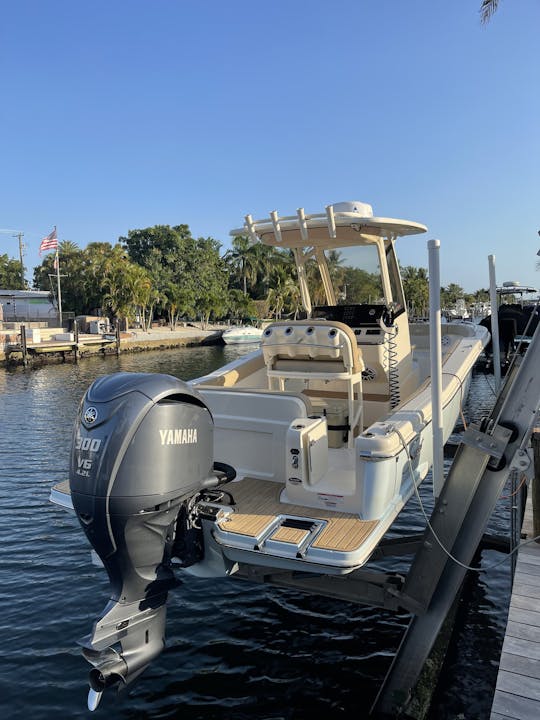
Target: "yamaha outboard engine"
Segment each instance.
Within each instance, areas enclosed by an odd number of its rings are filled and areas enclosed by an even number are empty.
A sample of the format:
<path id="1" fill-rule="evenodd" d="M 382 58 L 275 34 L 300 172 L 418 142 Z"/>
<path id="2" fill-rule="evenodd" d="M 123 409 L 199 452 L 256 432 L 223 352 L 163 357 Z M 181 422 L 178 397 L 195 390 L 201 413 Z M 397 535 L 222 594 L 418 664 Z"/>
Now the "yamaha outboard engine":
<path id="1" fill-rule="evenodd" d="M 73 505 L 86 535 L 107 570 L 111 587 L 111 596 L 102 616 L 95 624 L 92 633 L 81 641 L 85 657 L 94 667 L 90 673 L 89 708 L 95 709 L 106 686 L 129 684 L 163 650 L 167 592 L 176 584 L 170 562 L 173 553 L 189 544 L 177 536 L 177 521 L 184 534 L 189 533 L 186 522 L 188 502 L 204 488 L 217 485 L 220 480 L 213 473 L 213 418 L 198 393 L 185 383 L 169 375 L 134 373 L 117 373 L 97 379 L 89 388 L 81 404 L 71 452 L 70 486 Z M 198 561 L 192 546 L 185 551 L 184 566 Z"/>

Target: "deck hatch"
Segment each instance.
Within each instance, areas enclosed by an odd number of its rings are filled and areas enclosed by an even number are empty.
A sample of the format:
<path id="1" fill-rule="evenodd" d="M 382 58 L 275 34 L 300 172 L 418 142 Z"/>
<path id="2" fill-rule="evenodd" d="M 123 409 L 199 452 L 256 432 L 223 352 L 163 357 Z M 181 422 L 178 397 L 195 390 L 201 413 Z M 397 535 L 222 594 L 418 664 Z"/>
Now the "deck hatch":
<path id="1" fill-rule="evenodd" d="M 306 520 L 294 518 L 287 518 L 282 522 L 281 527 L 298 529 L 303 530 L 310 532 L 316 527 L 316 523 L 310 520 Z"/>

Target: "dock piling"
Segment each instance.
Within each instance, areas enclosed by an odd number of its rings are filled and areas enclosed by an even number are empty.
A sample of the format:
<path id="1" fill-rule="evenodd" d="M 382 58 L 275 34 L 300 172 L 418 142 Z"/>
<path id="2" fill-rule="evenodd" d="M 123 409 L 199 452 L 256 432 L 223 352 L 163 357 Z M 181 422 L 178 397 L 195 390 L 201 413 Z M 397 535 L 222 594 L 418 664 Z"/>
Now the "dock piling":
<path id="1" fill-rule="evenodd" d="M 74 360 L 76 364 L 79 359 L 80 355 L 79 338 L 79 329 L 77 320 L 74 320 L 73 324 L 74 344 L 73 353 L 74 351 Z"/>
<path id="2" fill-rule="evenodd" d="M 27 339 L 26 334 L 26 327 L 23 323 L 20 327 L 21 342 L 21 346 L 23 359 L 23 363 L 24 367 L 27 367 L 28 363 Z"/>

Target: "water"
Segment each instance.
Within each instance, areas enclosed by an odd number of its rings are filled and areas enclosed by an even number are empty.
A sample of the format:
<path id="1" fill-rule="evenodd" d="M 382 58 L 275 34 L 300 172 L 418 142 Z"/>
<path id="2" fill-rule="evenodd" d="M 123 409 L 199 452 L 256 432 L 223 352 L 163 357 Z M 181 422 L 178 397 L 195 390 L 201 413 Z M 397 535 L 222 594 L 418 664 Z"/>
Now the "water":
<path id="1" fill-rule="evenodd" d="M 89 549 L 75 518 L 47 501 L 51 486 L 67 477 L 69 447 L 78 403 L 87 387 L 97 376 L 121 370 L 163 372 L 189 379 L 217 367 L 247 350 L 231 346 L 223 348 L 195 348 L 83 360 L 79 365 L 52 365 L 33 370 L 0 370 L 0 462 L 1 480 L 0 527 L 0 635 L 2 642 L 0 673 L 0 712 L 11 720 L 90 717 L 86 705 L 88 664 L 81 657 L 76 641 L 90 631 L 109 595 L 105 571 L 90 564 Z M 128 693 L 106 695 L 96 715 L 112 718 L 163 718 L 249 720 L 283 719 L 296 720 L 323 715 L 329 718 L 365 718 L 408 620 L 408 616 L 228 579 L 212 580 L 190 579 L 173 592 L 169 606 L 166 649 Z M 469 599 L 459 612 L 462 630 L 452 650 L 431 717 L 440 720 L 488 718 L 506 619 L 510 584 L 508 564 L 471 578 Z M 485 376 L 474 377 L 466 417 L 475 420 L 491 406 L 492 395 Z M 417 504 L 413 499 L 400 518 L 398 530 L 412 533 L 423 528 Z M 509 526 L 508 500 L 501 500 L 488 529 L 493 532 L 506 533 Z M 483 552 L 482 561 L 484 568 L 501 557 L 494 552 Z M 421 490 L 426 506 L 432 504 L 427 484 Z"/>

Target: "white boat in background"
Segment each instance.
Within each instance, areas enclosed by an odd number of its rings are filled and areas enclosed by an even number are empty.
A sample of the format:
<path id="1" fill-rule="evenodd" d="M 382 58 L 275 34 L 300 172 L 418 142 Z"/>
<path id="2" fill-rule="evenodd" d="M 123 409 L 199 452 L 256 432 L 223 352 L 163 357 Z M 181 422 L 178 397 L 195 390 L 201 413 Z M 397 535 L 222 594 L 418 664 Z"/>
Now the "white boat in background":
<path id="1" fill-rule="evenodd" d="M 262 329 L 252 326 L 235 326 L 223 331 L 222 338 L 225 344 L 251 344 L 260 342 L 263 331 Z"/>
<path id="2" fill-rule="evenodd" d="M 262 333 L 260 348 L 188 384 L 167 375 L 119 373 L 96 380 L 83 398 L 73 443 L 70 482 L 53 489 L 52 500 L 75 509 L 85 533 L 107 569 L 112 587 L 112 598 L 91 634 L 81 641 L 85 657 L 91 663 L 89 707 L 95 708 L 105 687 L 130 683 L 163 648 L 167 592 L 175 586 L 174 571 L 205 577 L 235 576 L 250 579 L 329 576 L 337 583 L 364 566 L 433 465 L 429 327 L 426 323 L 409 323 L 394 245 L 397 238 L 427 232 L 421 223 L 374 216 L 370 205 L 356 201 L 329 205 L 323 213 L 308 215 L 300 208 L 295 215 L 254 221 L 250 216 L 231 235 L 249 235 L 253 241 L 289 250 L 295 259 L 305 319 L 269 323 Z M 473 367 L 489 338 L 487 328 L 472 323 L 446 322 L 441 326 L 443 443 L 449 438 L 465 400 Z M 339 275 L 328 261 L 338 258 L 342 267 L 361 267 L 370 283 L 370 303 L 356 302 L 349 287 L 346 305 L 336 302 L 346 294 L 334 281 Z M 313 271 L 317 269 L 327 302 L 321 306 L 312 302 Z"/>

